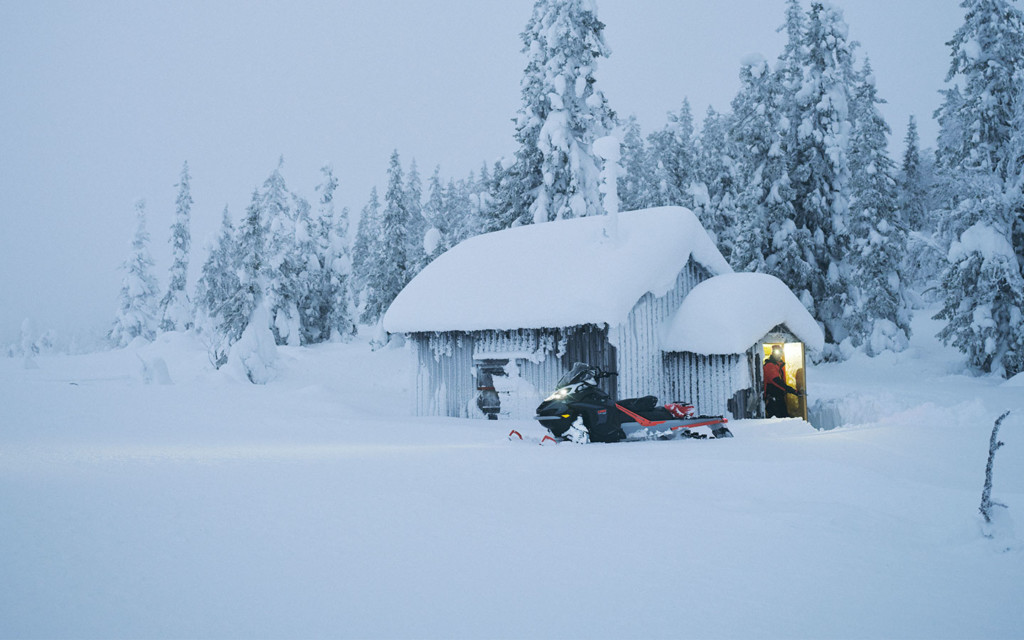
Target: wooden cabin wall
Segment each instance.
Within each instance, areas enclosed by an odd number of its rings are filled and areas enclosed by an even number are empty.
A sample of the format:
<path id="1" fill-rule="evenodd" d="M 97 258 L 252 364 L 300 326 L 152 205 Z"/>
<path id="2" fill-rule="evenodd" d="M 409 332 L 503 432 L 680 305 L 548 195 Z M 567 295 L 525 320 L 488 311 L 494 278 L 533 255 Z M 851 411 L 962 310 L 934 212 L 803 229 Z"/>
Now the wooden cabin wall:
<path id="1" fill-rule="evenodd" d="M 687 352 L 672 352 L 664 355 L 668 392 L 665 400 L 689 402 L 694 405 L 697 413 L 701 415 L 724 415 L 728 408 L 728 403 L 738 390 L 752 388 L 753 382 L 750 376 L 750 362 L 748 354 L 712 355 L 700 355 Z"/>
<path id="2" fill-rule="evenodd" d="M 684 297 L 700 282 L 710 277 L 710 273 L 691 258 L 676 280 L 675 286 L 664 296 L 656 297 L 649 293 L 642 297 L 633 308 L 625 324 L 619 326 L 615 332 L 619 394 L 624 398 L 648 395 L 658 395 L 661 399 L 671 395 L 667 382 L 660 336 L 664 323 L 680 306 Z"/>
<path id="3" fill-rule="evenodd" d="M 435 416 L 470 417 L 470 407 L 475 407 L 476 391 L 476 380 L 472 373 L 473 361 L 473 341 L 469 335 L 460 333 L 448 334 L 419 334 L 413 334 L 417 354 L 416 415 Z"/>

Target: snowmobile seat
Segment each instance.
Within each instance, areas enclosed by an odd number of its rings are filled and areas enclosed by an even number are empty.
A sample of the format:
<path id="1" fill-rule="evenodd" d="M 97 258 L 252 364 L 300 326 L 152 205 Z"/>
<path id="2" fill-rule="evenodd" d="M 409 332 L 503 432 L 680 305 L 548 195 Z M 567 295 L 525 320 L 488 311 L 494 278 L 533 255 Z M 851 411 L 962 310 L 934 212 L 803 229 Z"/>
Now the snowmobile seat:
<path id="1" fill-rule="evenodd" d="M 616 403 L 628 410 L 639 413 L 645 411 L 653 410 L 657 405 L 657 396 L 648 395 L 648 396 L 620 400 Z"/>

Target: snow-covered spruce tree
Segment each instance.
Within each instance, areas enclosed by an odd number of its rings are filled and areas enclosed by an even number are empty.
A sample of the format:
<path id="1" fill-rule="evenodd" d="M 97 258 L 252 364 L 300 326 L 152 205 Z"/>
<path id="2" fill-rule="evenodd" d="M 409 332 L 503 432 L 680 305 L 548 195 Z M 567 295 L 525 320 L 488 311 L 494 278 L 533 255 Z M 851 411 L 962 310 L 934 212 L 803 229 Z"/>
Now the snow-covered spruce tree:
<path id="1" fill-rule="evenodd" d="M 618 191 L 622 211 L 634 211 L 654 206 L 656 187 L 653 181 L 655 173 L 650 153 L 641 132 L 640 126 L 635 116 L 630 115 L 623 128 L 621 164 L 623 171 L 618 180 Z"/>
<path id="2" fill-rule="evenodd" d="M 468 207 L 462 223 L 458 227 L 459 231 L 458 238 L 459 243 L 465 239 L 482 233 L 483 223 L 489 217 L 494 205 L 492 194 L 494 180 L 488 167 L 485 162 L 481 167 L 480 176 L 476 177 L 471 173 L 466 182 Z"/>
<path id="3" fill-rule="evenodd" d="M 168 290 L 160 302 L 160 331 L 185 331 L 190 329 L 193 323 L 193 309 L 188 297 L 186 287 L 191 246 L 190 227 L 190 213 L 193 202 L 190 192 L 190 178 L 187 161 L 182 168 L 177 194 L 175 220 L 171 227 L 170 240 L 173 260 L 170 270 Z"/>
<path id="4" fill-rule="evenodd" d="M 796 97 L 798 118 L 795 146 L 789 178 L 795 191 L 795 228 L 810 233 L 811 245 L 802 247 L 805 254 L 812 256 L 816 267 L 806 282 L 786 282 L 796 291 L 809 291 L 814 301 L 812 313 L 824 325 L 827 347 L 825 357 L 838 357 L 835 347 L 847 336 L 843 319 L 850 303 L 848 275 L 844 261 L 850 246 L 847 224 L 850 173 L 847 159 L 848 141 L 852 126 L 849 105 L 854 73 L 852 46 L 847 40 L 848 30 L 839 9 L 815 1 L 810 8 L 804 40 L 803 76 Z"/>
<path id="5" fill-rule="evenodd" d="M 878 97 L 870 62 L 865 60 L 853 101 L 853 127 L 849 154 L 851 203 L 849 226 L 851 241 L 849 256 L 851 305 L 846 323 L 852 345 L 862 349 L 871 357 L 885 350 L 902 351 L 908 346 L 910 333 L 909 305 L 900 266 L 906 250 L 906 234 L 900 223 L 895 164 L 887 152 L 887 137 L 891 130 L 876 106 L 885 101 Z"/>
<path id="6" fill-rule="evenodd" d="M 615 124 L 615 116 L 601 92 L 595 88 L 595 73 L 599 59 L 609 54 L 603 35 L 604 24 L 598 20 L 594 4 L 588 0 L 536 0 L 531 17 L 521 37 L 528 60 L 521 86 L 522 104 L 516 118 L 516 140 L 519 144 L 513 176 L 529 196 L 518 205 L 529 204 L 529 211 L 519 211 L 515 218 L 522 222 L 539 222 L 598 214 L 602 212 L 598 190 L 599 165 L 592 152 L 592 141 L 608 134 Z"/>
<path id="7" fill-rule="evenodd" d="M 428 228 L 426 221 L 423 215 L 423 192 L 421 180 L 415 160 L 411 160 L 410 166 L 405 185 L 406 208 L 408 212 L 407 239 L 406 255 L 409 267 L 409 279 L 413 277 L 426 265 L 426 256 L 423 246 L 424 236 Z"/>
<path id="8" fill-rule="evenodd" d="M 691 190 L 695 201 L 696 211 L 705 229 L 709 232 L 726 259 L 730 259 L 737 233 L 735 214 L 737 202 L 736 158 L 739 154 L 730 137 L 731 115 L 718 113 L 713 107 L 709 107 L 703 122 L 696 155 L 696 185 Z"/>
<path id="9" fill-rule="evenodd" d="M 224 328 L 230 332 L 227 365 L 256 384 L 266 384 L 273 376 L 276 357 L 276 342 L 271 328 L 270 303 L 267 298 L 269 269 L 266 261 L 267 249 L 267 232 L 263 218 L 262 197 L 258 190 L 253 193 L 252 200 L 239 227 L 237 244 L 240 267 L 238 271 L 241 288 L 225 307 Z"/>
<path id="10" fill-rule="evenodd" d="M 428 230 L 425 234 L 424 241 L 425 260 L 429 263 L 450 248 L 451 230 L 450 220 L 451 210 L 446 201 L 445 190 L 441 183 L 440 169 L 438 165 L 427 182 L 427 198 L 423 206 L 423 214 L 428 226 Z"/>
<path id="11" fill-rule="evenodd" d="M 935 238 L 937 227 L 929 203 L 929 191 L 926 185 L 926 167 L 921 156 L 919 135 L 915 116 L 910 116 L 904 141 L 905 147 L 900 170 L 897 177 L 898 203 L 902 226 L 907 234 L 907 249 L 902 262 L 902 271 L 905 275 L 907 287 L 912 291 L 916 306 L 921 306 L 923 298 L 934 301 L 936 281 L 945 264 L 945 251 Z"/>
<path id="12" fill-rule="evenodd" d="M 517 159 L 506 163 L 496 161 L 491 172 L 488 195 L 489 205 L 481 214 L 481 218 L 478 222 L 480 233 L 484 233 L 509 228 L 515 225 L 529 223 L 529 209 L 535 189 L 529 188 L 530 181 L 527 176 L 528 166 Z M 517 157 L 525 153 L 525 148 L 521 148 Z"/>
<path id="13" fill-rule="evenodd" d="M 900 212 L 903 225 L 908 232 L 931 230 L 926 209 L 926 200 L 927 196 L 925 188 L 920 149 L 920 140 L 916 118 L 910 115 L 904 140 L 905 147 L 900 170 L 897 181 L 899 196 L 898 208 Z"/>
<path id="14" fill-rule="evenodd" d="M 407 226 L 409 222 L 408 200 L 404 188 L 403 174 L 397 150 L 392 154 L 388 171 L 388 184 L 385 196 L 384 208 L 380 218 L 378 241 L 366 261 L 366 304 L 361 315 L 361 321 L 366 324 L 375 325 L 386 311 L 390 304 L 410 279 L 410 266 L 408 260 Z"/>
<path id="15" fill-rule="evenodd" d="M 736 167 L 736 231 L 730 260 L 737 271 L 768 271 L 779 277 L 792 277 L 787 265 L 801 260 L 802 254 L 785 257 L 784 253 L 798 248 L 787 236 L 780 236 L 779 247 L 773 247 L 773 238 L 793 216 L 792 191 L 789 187 L 786 151 L 788 125 L 779 112 L 781 89 L 779 77 L 771 72 L 765 59 L 759 55 L 751 55 L 742 62 L 740 73 L 741 88 L 732 102 L 732 116 L 729 137 L 737 152 Z M 771 267 L 765 262 L 772 255 Z"/>
<path id="16" fill-rule="evenodd" d="M 265 181 L 259 193 L 259 205 L 266 229 L 266 256 L 267 302 L 269 306 L 272 330 L 277 344 L 299 345 L 301 341 L 301 323 L 299 308 L 306 284 L 303 280 L 307 267 L 308 245 L 312 240 L 306 236 L 306 220 L 299 221 L 299 206 L 292 206 L 295 199 L 288 189 L 281 173 L 283 157 L 275 169 Z M 309 206 L 307 201 L 303 208 L 308 219 Z M 300 237 L 305 249 L 298 248 Z"/>
<path id="17" fill-rule="evenodd" d="M 266 257 L 266 229 L 264 223 L 259 190 L 254 190 L 251 201 L 237 230 L 237 238 L 234 244 L 236 253 L 234 259 L 238 283 L 234 293 L 220 306 L 221 330 L 226 337 L 229 344 L 241 338 L 257 306 L 263 298 L 268 267 Z"/>
<path id="18" fill-rule="evenodd" d="M 1024 370 L 1024 279 L 1019 261 L 1011 243 L 1012 198 L 1005 191 L 1005 184 L 991 174 L 978 176 L 963 185 L 967 195 L 956 210 L 977 218 L 952 244 L 947 255 L 949 264 L 942 277 L 943 309 L 934 317 L 947 321 L 938 336 L 945 344 L 952 344 L 966 354 L 968 365 L 978 372 L 993 372 L 1008 378 Z"/>
<path id="19" fill-rule="evenodd" d="M 805 41 L 807 29 L 807 19 L 799 0 L 787 0 L 784 22 L 776 31 L 786 33 L 786 44 L 776 63 L 776 68 L 773 77 L 778 86 L 778 100 L 779 120 L 784 136 L 783 144 L 788 153 L 795 153 L 797 146 L 797 128 L 801 121 L 800 105 L 796 97 L 802 86 L 804 69 L 806 65 Z"/>
<path id="20" fill-rule="evenodd" d="M 293 204 L 295 215 L 295 229 L 292 253 L 289 257 L 293 286 L 297 296 L 298 324 L 298 344 L 304 345 L 318 343 L 327 339 L 331 335 L 324 322 L 327 306 L 330 302 L 329 296 L 323 285 L 330 278 L 326 270 L 326 258 L 322 251 L 321 226 L 318 219 L 314 219 L 310 203 L 303 197 L 293 193 Z M 296 344 L 294 337 L 290 338 L 288 344 Z"/>
<path id="21" fill-rule="evenodd" d="M 139 200 L 135 205 L 137 225 L 129 256 L 124 262 L 121 269 L 124 273 L 119 297 L 118 311 L 108 337 L 117 346 L 125 346 L 135 338 L 154 339 L 157 327 L 157 307 L 158 285 L 152 272 L 154 263 L 149 250 L 150 237 L 145 225 L 145 201 Z"/>
<path id="22" fill-rule="evenodd" d="M 696 153 L 692 112 L 688 99 L 684 99 L 683 103 L 678 113 L 668 113 L 668 123 L 661 129 L 647 136 L 655 189 L 654 206 L 685 206 L 693 209 L 694 201 L 691 188 L 697 180 Z"/>
<path id="23" fill-rule="evenodd" d="M 238 295 L 240 288 L 238 271 L 240 263 L 235 243 L 235 230 L 231 220 L 228 207 L 224 207 L 220 231 L 214 244 L 209 247 L 208 256 L 202 267 L 201 274 L 196 286 L 196 324 L 202 330 L 221 335 L 225 341 L 232 332 L 225 329 L 224 323 L 230 302 Z"/>
<path id="24" fill-rule="evenodd" d="M 1021 225 L 1021 186 L 1017 177 L 1013 127 L 1019 116 L 1024 68 L 1024 15 L 1008 0 L 964 0 L 965 20 L 950 42 L 953 57 L 946 82 L 955 81 L 960 91 L 946 91 L 946 100 L 940 110 L 940 159 L 945 191 L 953 197 L 942 227 L 951 244 L 948 256 L 949 265 L 942 276 L 943 308 L 935 317 L 947 321 L 939 336 L 945 344 L 951 343 L 966 354 L 969 366 L 980 372 L 994 372 L 1009 378 L 1024 369 L 1024 280 L 1020 250 L 1014 247 L 1014 230 Z"/>
<path id="25" fill-rule="evenodd" d="M 353 299 L 357 302 L 356 307 L 364 307 L 367 296 L 368 275 L 372 265 L 372 258 L 378 251 L 377 246 L 380 242 L 380 203 L 376 187 L 372 187 L 368 203 L 362 208 L 352 253 L 353 269 Z"/>
<path id="26" fill-rule="evenodd" d="M 328 164 L 320 169 L 324 180 L 315 188 L 319 194 L 317 222 L 319 227 L 318 236 L 318 253 L 322 262 L 319 281 L 320 301 L 320 327 L 322 340 L 347 340 L 356 332 L 352 310 L 351 283 L 352 262 L 349 241 L 349 213 L 347 208 L 342 208 L 341 213 L 335 214 L 334 195 L 339 183 Z"/>

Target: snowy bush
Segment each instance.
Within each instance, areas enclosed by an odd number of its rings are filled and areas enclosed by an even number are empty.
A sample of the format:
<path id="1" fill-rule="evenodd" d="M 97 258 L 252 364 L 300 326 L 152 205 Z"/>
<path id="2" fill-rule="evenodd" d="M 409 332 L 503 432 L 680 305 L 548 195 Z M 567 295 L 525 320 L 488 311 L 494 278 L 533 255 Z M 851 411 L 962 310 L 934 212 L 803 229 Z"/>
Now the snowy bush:
<path id="1" fill-rule="evenodd" d="M 263 301 L 257 307 L 240 339 L 232 345 L 227 361 L 235 371 L 255 384 L 265 384 L 275 378 L 275 366 L 277 359 L 277 352 L 275 339 L 270 327 L 270 313 L 267 302 Z"/>

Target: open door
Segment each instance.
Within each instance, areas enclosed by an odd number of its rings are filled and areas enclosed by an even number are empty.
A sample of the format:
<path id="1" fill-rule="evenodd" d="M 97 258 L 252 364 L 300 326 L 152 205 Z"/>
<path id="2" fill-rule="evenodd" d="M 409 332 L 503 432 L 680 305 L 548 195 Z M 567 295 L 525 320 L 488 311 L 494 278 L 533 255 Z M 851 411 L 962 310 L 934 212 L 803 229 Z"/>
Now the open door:
<path id="1" fill-rule="evenodd" d="M 806 369 L 805 348 L 803 342 L 764 342 L 763 347 L 764 362 L 770 357 L 774 346 L 782 346 L 785 362 L 786 383 L 804 394 L 801 398 L 790 394 L 786 394 L 786 403 L 789 417 L 797 417 L 807 420 L 806 379 L 805 375 Z"/>

